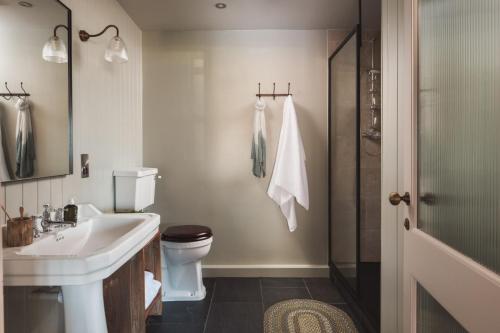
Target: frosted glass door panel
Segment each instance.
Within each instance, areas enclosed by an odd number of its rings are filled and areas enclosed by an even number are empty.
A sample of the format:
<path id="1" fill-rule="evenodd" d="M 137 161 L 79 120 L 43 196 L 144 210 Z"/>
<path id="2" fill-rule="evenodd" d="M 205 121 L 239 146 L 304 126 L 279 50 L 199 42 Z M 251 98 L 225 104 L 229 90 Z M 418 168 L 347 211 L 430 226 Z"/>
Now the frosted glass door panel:
<path id="1" fill-rule="evenodd" d="M 418 57 L 419 61 L 418 72 L 418 225 L 420 229 L 494 271 L 500 272 L 500 62 L 500 1 L 482 0 L 419 0 L 418 5 Z"/>
<path id="2" fill-rule="evenodd" d="M 420 284 L 417 284 L 417 333 L 468 333 L 465 329 L 447 312 L 445 308 L 440 305 Z"/>

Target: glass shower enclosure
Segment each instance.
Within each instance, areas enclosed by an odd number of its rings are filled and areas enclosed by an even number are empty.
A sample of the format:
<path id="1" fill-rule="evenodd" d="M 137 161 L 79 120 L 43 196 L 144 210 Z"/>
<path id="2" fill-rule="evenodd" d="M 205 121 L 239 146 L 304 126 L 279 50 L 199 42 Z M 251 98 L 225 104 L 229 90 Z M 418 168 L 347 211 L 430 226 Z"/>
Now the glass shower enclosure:
<path id="1" fill-rule="evenodd" d="M 361 30 L 358 24 L 337 47 L 329 59 L 329 108 L 328 112 L 329 140 L 328 148 L 329 174 L 329 261 L 331 275 L 343 294 L 351 298 L 353 305 L 366 320 L 367 325 L 377 331 L 380 321 L 380 210 L 381 162 L 380 157 L 381 145 L 380 116 L 381 112 L 379 100 L 380 86 L 380 32 L 375 30 Z"/>
<path id="2" fill-rule="evenodd" d="M 359 228 L 359 195 L 360 191 L 359 176 L 359 139 L 360 135 L 359 98 L 359 29 L 355 28 L 346 38 L 332 55 L 329 60 L 329 184 L 329 204 L 330 266 L 336 271 L 337 275 L 345 279 L 352 289 L 357 290 L 357 266 L 359 254 L 358 248 Z"/>

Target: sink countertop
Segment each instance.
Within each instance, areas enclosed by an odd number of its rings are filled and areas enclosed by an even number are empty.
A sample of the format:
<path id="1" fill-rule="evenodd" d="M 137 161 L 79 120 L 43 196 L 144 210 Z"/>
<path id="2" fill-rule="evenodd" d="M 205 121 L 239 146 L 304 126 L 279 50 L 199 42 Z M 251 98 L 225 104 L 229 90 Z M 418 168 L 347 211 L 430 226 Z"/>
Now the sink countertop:
<path id="1" fill-rule="evenodd" d="M 43 234 L 30 245 L 22 247 L 5 248 L 3 252 L 4 270 L 4 285 L 8 286 L 63 285 L 73 285 L 84 284 L 103 279 L 109 276 L 138 252 L 157 234 L 161 216 L 150 213 L 116 214 L 103 214 L 91 205 L 83 205 L 78 208 L 84 215 L 79 216 L 77 227 L 71 227 Z"/>

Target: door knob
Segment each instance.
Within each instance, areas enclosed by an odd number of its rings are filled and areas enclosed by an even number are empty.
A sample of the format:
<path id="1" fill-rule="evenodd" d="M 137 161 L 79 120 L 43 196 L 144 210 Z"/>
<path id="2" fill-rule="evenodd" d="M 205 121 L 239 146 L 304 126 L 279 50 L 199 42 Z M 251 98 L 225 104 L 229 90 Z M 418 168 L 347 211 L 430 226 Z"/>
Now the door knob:
<path id="1" fill-rule="evenodd" d="M 391 192 L 389 196 L 389 200 L 392 205 L 396 206 L 400 204 L 401 202 L 402 201 L 406 203 L 406 205 L 410 205 L 410 195 L 407 191 L 402 197 L 399 193 L 395 192 Z"/>

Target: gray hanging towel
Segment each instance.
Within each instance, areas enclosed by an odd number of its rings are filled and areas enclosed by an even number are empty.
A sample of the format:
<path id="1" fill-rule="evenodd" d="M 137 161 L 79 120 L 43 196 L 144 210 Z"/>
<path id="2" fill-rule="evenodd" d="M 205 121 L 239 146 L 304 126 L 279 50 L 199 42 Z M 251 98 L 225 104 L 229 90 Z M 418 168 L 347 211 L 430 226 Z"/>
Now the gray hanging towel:
<path id="1" fill-rule="evenodd" d="M 19 98 L 16 104 L 16 107 L 18 111 L 16 130 L 16 176 L 19 178 L 23 178 L 32 177 L 34 173 L 35 150 L 31 119 L 31 114 L 29 100 Z"/>
<path id="2" fill-rule="evenodd" d="M 265 177 L 266 173 L 266 126 L 264 110 L 266 106 L 264 100 L 258 99 L 255 105 L 254 125 L 252 142 L 251 157 L 253 161 L 253 165 L 252 172 L 255 177 Z"/>
<path id="3" fill-rule="evenodd" d="M 11 180 L 11 174 L 10 174 L 7 160 L 6 155 L 6 150 L 3 149 L 7 146 L 6 145 L 4 141 L 3 124 L 3 119 L 0 118 L 0 182 L 9 181 Z"/>

